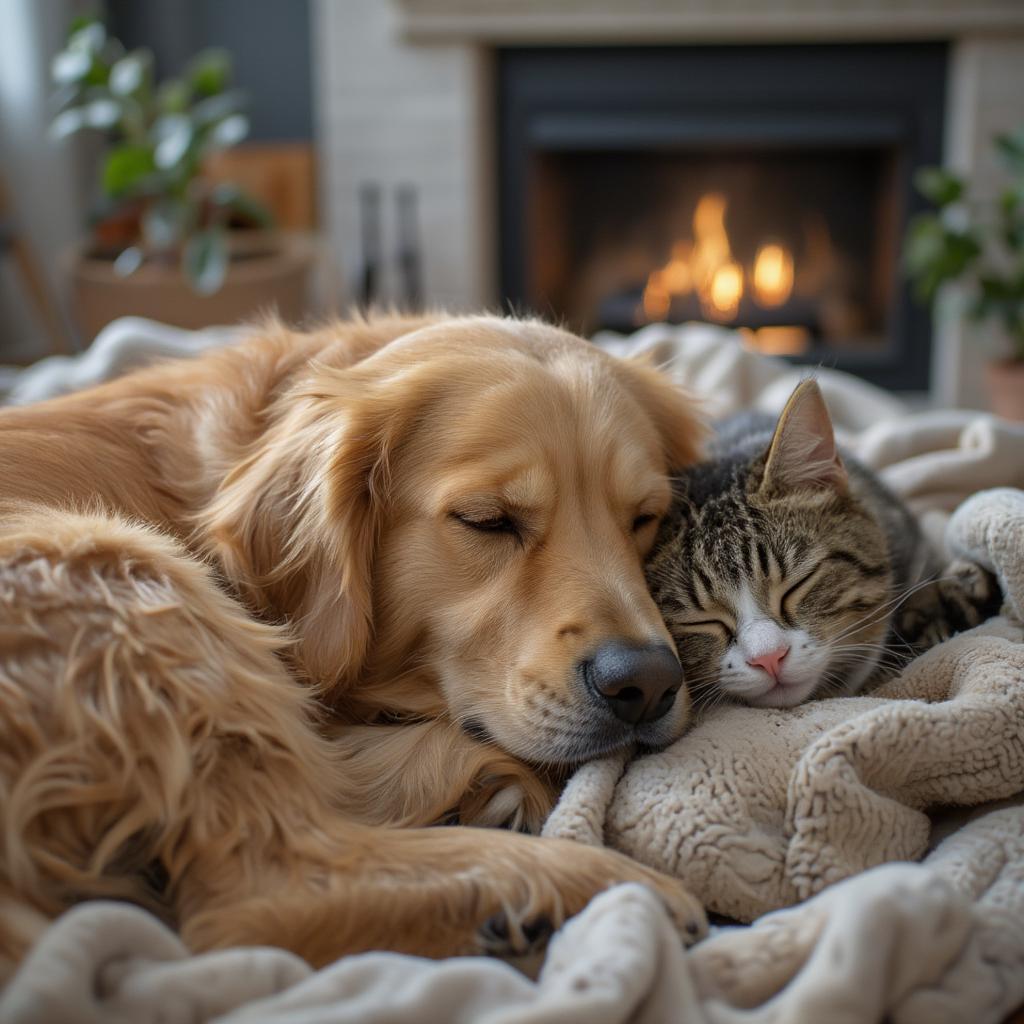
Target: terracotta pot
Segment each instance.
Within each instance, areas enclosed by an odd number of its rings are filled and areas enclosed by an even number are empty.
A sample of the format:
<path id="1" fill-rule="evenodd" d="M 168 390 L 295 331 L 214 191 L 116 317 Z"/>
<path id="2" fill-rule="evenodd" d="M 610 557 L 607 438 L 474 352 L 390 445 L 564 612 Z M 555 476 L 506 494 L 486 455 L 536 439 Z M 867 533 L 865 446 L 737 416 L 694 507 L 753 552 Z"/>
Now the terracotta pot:
<path id="1" fill-rule="evenodd" d="M 1024 360 L 1014 359 L 1005 359 L 989 362 L 986 366 L 986 375 L 991 407 L 996 414 L 1007 419 L 1024 421 Z"/>
<path id="2" fill-rule="evenodd" d="M 199 295 L 189 286 L 178 265 L 145 264 L 127 278 L 116 275 L 111 260 L 88 255 L 82 250 L 74 256 L 71 267 L 72 296 L 76 322 L 84 342 L 90 342 L 102 327 L 121 316 L 139 316 L 190 329 L 237 323 L 274 309 L 286 322 L 299 322 L 309 311 L 309 288 L 314 250 L 308 239 L 299 236 L 252 234 L 232 240 L 232 258 L 223 287 L 210 296 Z"/>

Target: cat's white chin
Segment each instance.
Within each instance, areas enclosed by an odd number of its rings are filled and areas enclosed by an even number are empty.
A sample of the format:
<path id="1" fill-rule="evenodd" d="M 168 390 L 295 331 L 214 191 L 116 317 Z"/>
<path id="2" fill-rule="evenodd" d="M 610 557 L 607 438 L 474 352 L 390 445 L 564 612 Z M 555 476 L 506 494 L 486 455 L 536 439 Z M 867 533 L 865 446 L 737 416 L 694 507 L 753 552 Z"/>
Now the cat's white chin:
<path id="1" fill-rule="evenodd" d="M 752 706 L 762 708 L 786 708 L 793 707 L 805 701 L 813 692 L 814 684 L 788 683 L 782 681 L 773 684 L 761 694 L 755 695 L 746 695 L 744 699 Z"/>

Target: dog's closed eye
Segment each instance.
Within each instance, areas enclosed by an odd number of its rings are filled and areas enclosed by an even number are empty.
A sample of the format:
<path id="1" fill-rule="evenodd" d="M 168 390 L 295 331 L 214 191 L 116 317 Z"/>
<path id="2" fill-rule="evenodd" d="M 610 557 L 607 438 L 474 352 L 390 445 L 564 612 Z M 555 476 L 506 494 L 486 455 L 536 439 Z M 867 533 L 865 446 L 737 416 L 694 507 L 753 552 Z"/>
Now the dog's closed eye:
<path id="1" fill-rule="evenodd" d="M 517 537 L 520 535 L 520 528 L 517 522 L 511 517 L 505 514 L 489 515 L 483 517 L 473 516 L 452 511 L 451 516 L 461 524 L 477 532 L 509 535 Z"/>
<path id="2" fill-rule="evenodd" d="M 659 517 L 652 513 L 643 513 L 638 515 L 633 519 L 632 528 L 634 532 L 639 532 L 646 527 L 656 522 Z"/>

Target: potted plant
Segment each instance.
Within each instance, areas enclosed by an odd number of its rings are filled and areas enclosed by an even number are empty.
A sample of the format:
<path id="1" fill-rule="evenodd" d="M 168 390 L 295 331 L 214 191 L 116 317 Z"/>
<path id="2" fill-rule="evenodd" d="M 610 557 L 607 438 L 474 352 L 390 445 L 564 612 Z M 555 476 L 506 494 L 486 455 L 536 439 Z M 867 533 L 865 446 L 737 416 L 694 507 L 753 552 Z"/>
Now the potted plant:
<path id="1" fill-rule="evenodd" d="M 94 18 L 74 21 L 65 48 L 53 59 L 52 74 L 57 88 L 52 133 L 59 139 L 81 131 L 100 132 L 103 142 L 98 176 L 102 197 L 91 219 L 90 237 L 72 259 L 72 289 L 80 331 L 89 339 L 110 320 L 123 315 L 141 315 L 189 328 L 236 321 L 275 306 L 285 319 L 298 319 L 304 312 L 311 257 L 301 244 L 273 232 L 269 212 L 231 183 L 215 182 L 203 173 L 206 159 L 240 142 L 249 132 L 242 93 L 231 87 L 231 60 L 225 50 L 209 49 L 197 55 L 180 76 L 155 82 L 153 53 L 143 48 L 129 52 Z"/>
<path id="2" fill-rule="evenodd" d="M 1009 175 L 1009 182 L 995 201 L 981 203 L 968 197 L 968 184 L 962 177 L 940 168 L 924 168 L 914 177 L 917 189 L 938 208 L 918 216 L 909 225 L 904 255 L 905 265 L 922 300 L 932 300 L 941 286 L 954 281 L 961 283 L 969 296 L 968 315 L 976 322 L 994 322 L 1006 337 L 1009 350 L 1007 357 L 988 363 L 987 376 L 992 410 L 1005 417 L 1024 420 L 1024 129 L 1014 135 L 999 135 L 994 142 Z"/>

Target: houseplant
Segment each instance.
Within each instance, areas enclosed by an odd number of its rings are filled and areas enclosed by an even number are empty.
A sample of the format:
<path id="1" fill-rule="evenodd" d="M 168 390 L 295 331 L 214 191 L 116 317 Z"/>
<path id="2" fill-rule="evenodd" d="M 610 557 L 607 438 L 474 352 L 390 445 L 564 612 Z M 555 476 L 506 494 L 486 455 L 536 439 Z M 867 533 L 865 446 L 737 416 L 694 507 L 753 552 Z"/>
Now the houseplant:
<path id="1" fill-rule="evenodd" d="M 1024 420 L 1024 129 L 1015 134 L 999 135 L 994 142 L 1008 175 L 1007 184 L 994 201 L 978 201 L 969 195 L 969 183 L 962 177 L 941 168 L 924 168 L 914 179 L 918 190 L 936 206 L 936 210 L 917 216 L 909 225 L 904 255 L 905 265 L 922 300 L 931 301 L 943 284 L 958 282 L 968 294 L 968 315 L 976 322 L 988 322 L 1003 334 L 1008 350 L 1007 357 L 988 363 L 987 376 L 992 410 L 1005 417 Z"/>
<path id="2" fill-rule="evenodd" d="M 231 86 L 231 60 L 223 50 L 206 50 L 196 56 L 180 76 L 155 82 L 153 54 L 145 48 L 127 52 L 96 18 L 74 21 L 64 50 L 53 61 L 56 112 L 51 131 L 59 139 L 84 130 L 99 134 L 102 140 L 98 178 L 101 197 L 90 220 L 90 237 L 75 255 L 71 271 L 77 318 L 83 334 L 90 339 L 104 324 L 120 315 L 142 315 L 187 327 L 232 322 L 274 305 L 289 320 L 303 315 L 310 255 L 273 231 L 268 210 L 232 184 L 210 180 L 203 168 L 212 155 L 243 140 L 249 129 L 242 94 Z"/>

